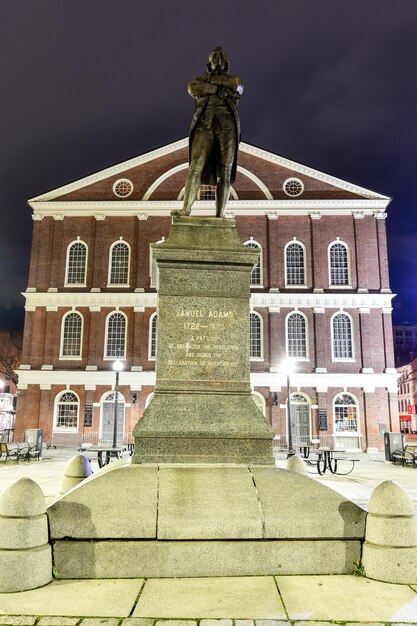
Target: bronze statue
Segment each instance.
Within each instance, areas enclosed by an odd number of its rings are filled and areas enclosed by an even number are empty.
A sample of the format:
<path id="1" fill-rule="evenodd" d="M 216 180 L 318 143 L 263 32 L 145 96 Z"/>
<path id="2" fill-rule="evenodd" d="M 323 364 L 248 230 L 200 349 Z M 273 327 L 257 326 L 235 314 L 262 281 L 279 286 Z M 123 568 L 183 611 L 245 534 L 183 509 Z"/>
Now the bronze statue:
<path id="1" fill-rule="evenodd" d="M 189 82 L 188 91 L 195 100 L 196 107 L 191 126 L 189 138 L 189 156 L 190 164 L 185 187 L 183 209 L 171 211 L 171 215 L 189 215 L 193 204 L 197 197 L 201 184 L 216 185 L 216 217 L 222 217 L 229 197 L 231 183 L 235 181 L 237 164 L 238 146 L 240 139 L 240 126 L 237 108 L 238 101 L 243 91 L 243 86 L 238 76 L 229 75 L 229 61 L 225 51 L 220 46 L 211 51 L 204 75 Z"/>

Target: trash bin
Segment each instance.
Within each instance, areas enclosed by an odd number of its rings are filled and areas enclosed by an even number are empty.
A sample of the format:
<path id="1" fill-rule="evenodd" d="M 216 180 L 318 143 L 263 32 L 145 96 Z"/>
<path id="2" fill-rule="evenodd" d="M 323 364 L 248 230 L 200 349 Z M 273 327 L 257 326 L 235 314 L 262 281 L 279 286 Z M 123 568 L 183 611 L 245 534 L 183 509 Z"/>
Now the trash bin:
<path id="1" fill-rule="evenodd" d="M 393 451 L 404 448 L 404 436 L 401 432 L 396 433 L 392 432 L 385 432 L 384 435 L 385 461 L 392 461 L 392 455 Z"/>
<path id="2" fill-rule="evenodd" d="M 43 429 L 27 429 L 25 432 L 24 441 L 29 445 L 29 449 L 33 449 L 33 452 L 39 451 L 39 455 L 36 455 L 40 458 L 42 457 L 43 435 Z"/>

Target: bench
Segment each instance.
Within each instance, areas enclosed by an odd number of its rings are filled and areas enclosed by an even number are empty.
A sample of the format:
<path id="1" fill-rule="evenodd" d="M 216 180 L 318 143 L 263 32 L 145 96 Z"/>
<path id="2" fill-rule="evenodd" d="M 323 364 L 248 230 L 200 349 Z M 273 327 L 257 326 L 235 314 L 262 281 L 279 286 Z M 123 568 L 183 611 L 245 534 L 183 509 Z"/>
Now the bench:
<path id="1" fill-rule="evenodd" d="M 402 449 L 398 449 L 392 452 L 391 459 L 394 465 L 398 462 L 396 461 L 401 462 L 402 466 L 410 465 L 417 468 L 417 446 L 413 446 L 407 445 Z"/>
<path id="2" fill-rule="evenodd" d="M 28 455 L 29 451 L 29 447 L 27 443 L 23 443 L 13 442 L 10 443 L 6 442 L 0 442 L 0 459 L 5 454 L 4 464 L 6 464 L 9 459 L 14 459 L 17 464 L 21 460 L 29 460 Z"/>

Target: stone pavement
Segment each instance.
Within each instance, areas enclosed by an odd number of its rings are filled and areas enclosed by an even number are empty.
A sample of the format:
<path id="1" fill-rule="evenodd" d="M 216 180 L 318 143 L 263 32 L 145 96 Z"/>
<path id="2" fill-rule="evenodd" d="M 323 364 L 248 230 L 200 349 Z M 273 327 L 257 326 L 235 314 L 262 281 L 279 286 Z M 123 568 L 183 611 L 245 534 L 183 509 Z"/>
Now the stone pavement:
<path id="1" fill-rule="evenodd" d="M 260 576 L 219 578 L 74 580 L 56 581 L 40 589 L 12 594 L 0 594 L 0 624 L 34 624 L 37 617 L 41 626 L 73 626 L 83 617 L 82 626 L 117 626 L 123 618 L 122 626 L 151 626 L 154 619 L 170 620 L 157 626 L 173 626 L 172 620 L 179 620 L 174 626 L 196 626 L 200 619 L 200 626 L 210 626 L 213 619 L 220 626 L 232 626 L 232 620 L 236 620 L 235 626 L 251 626 L 256 619 L 256 626 L 276 626 L 293 622 L 300 626 L 304 624 L 319 626 L 318 622 L 401 624 L 417 624 L 417 585 L 395 585 L 353 576 Z"/>
<path id="2" fill-rule="evenodd" d="M 383 583 L 362 577 L 329 575 L 325 576 L 270 576 L 223 578 L 58 580 L 40 589 L 12 594 L 0 594 L 0 624 L 52 626 L 286 626 L 321 626 L 336 622 L 340 624 L 417 624 L 417 585 L 403 585 Z M 349 476 L 313 477 L 365 507 L 374 488 L 385 480 L 395 480 L 403 486 L 417 506 L 417 469 L 396 467 L 384 462 L 382 455 L 373 456 L 359 455 L 361 460 Z M 0 465 L 0 494 L 13 482 L 24 476 L 30 477 L 40 484 L 48 503 L 53 501 L 58 490 L 65 465 L 76 451 L 72 450 L 46 450 L 42 462 Z M 282 458 L 277 460 L 278 467 L 285 463 Z M 95 473 L 98 469 L 95 459 L 93 465 Z"/>

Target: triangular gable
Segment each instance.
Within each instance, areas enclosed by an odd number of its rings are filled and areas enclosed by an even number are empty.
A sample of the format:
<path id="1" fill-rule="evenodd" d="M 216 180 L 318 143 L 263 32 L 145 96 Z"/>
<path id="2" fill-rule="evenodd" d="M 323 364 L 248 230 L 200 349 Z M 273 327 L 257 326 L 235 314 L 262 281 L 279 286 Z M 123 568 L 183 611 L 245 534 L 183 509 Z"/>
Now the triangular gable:
<path id="1" fill-rule="evenodd" d="M 112 191 L 112 186 L 116 180 L 125 177 L 131 179 L 134 184 L 135 193 L 128 200 L 158 200 L 175 199 L 185 180 L 188 155 L 188 137 L 180 140 L 113 166 L 31 199 L 29 203 L 56 201 L 108 201 L 117 200 Z M 390 201 L 387 197 L 256 147 L 242 142 L 240 145 L 238 174 L 235 187 L 239 197 L 244 200 L 247 191 L 247 198 L 260 199 L 289 199 L 283 191 L 283 183 L 287 178 L 300 176 L 305 187 L 302 199 L 330 198 L 335 199 L 369 199 Z"/>

